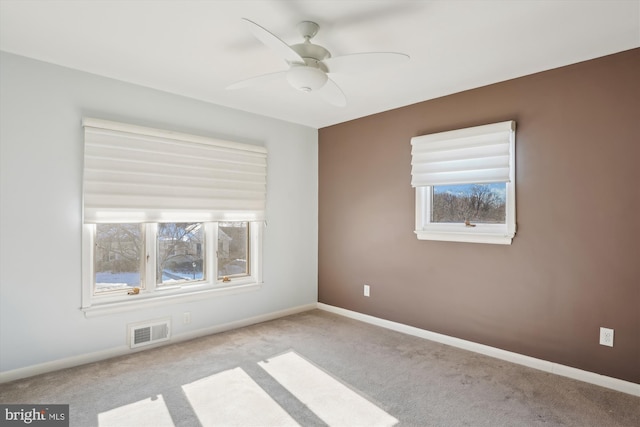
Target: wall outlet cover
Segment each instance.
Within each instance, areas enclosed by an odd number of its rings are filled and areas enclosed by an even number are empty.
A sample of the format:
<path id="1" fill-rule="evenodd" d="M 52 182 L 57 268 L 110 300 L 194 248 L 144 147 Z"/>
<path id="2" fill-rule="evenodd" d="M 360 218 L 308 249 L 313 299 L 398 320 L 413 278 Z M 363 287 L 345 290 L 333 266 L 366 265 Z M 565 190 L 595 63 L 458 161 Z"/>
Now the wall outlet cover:
<path id="1" fill-rule="evenodd" d="M 600 337 L 599 344 L 602 345 L 606 346 L 613 347 L 614 335 L 614 331 L 613 329 L 601 327 L 600 330 Z"/>

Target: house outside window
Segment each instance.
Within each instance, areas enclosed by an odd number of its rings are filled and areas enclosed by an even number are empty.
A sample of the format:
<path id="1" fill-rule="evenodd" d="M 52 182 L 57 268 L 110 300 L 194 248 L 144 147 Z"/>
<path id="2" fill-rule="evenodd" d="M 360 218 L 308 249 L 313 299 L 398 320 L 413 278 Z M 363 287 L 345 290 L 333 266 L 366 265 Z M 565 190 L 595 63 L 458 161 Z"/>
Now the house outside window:
<path id="1" fill-rule="evenodd" d="M 218 232 L 218 253 L 217 257 L 218 263 L 218 279 L 225 280 L 230 280 L 230 278 L 246 276 L 250 270 L 250 259 L 249 255 L 250 241 L 250 230 L 247 222 L 220 222 Z"/>

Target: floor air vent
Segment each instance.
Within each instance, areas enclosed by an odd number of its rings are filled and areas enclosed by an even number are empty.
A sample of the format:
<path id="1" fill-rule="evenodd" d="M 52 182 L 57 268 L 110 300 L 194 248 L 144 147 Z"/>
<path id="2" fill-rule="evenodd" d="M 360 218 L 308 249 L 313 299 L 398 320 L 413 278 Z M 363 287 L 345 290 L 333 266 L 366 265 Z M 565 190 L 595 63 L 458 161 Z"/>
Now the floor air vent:
<path id="1" fill-rule="evenodd" d="M 134 348 L 169 340 L 170 336 L 170 319 L 163 320 L 132 325 L 129 326 L 130 348 Z"/>

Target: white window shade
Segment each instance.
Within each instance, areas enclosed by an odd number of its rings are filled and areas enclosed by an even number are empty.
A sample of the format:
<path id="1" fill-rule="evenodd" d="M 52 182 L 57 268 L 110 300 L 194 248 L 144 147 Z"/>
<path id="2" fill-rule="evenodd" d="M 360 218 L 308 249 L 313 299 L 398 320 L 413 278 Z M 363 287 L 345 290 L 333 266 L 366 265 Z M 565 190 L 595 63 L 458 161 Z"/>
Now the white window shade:
<path id="1" fill-rule="evenodd" d="M 262 147 L 93 119 L 84 119 L 85 146 L 83 187 L 85 223 L 214 221 L 227 219 L 251 221 L 264 219 L 266 196 L 266 149 Z"/>
<path id="2" fill-rule="evenodd" d="M 515 146 L 515 121 L 510 121 L 415 137 L 411 139 L 412 149 L 412 187 L 459 184 L 477 184 L 497 182 L 510 182 L 512 178 Z"/>

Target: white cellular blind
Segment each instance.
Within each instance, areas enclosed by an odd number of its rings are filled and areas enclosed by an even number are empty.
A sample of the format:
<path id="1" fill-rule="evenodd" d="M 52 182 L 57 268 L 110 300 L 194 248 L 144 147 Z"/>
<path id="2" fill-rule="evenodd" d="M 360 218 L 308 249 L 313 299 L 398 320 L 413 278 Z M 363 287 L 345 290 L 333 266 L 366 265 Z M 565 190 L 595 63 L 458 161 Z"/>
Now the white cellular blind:
<path id="1" fill-rule="evenodd" d="M 178 222 L 232 220 L 263 220 L 266 200 L 266 149 L 263 147 L 93 119 L 83 119 L 85 142 L 83 187 L 84 223 L 136 222 Z"/>
<path id="2" fill-rule="evenodd" d="M 509 121 L 504 122 L 420 136 L 412 138 L 412 187 L 441 185 L 502 182 L 511 182 L 514 168 L 515 140 L 515 121 Z"/>

